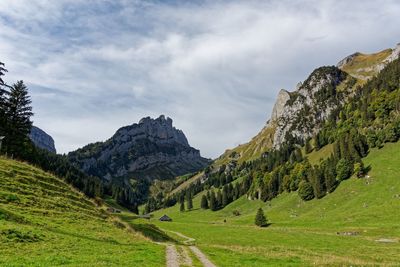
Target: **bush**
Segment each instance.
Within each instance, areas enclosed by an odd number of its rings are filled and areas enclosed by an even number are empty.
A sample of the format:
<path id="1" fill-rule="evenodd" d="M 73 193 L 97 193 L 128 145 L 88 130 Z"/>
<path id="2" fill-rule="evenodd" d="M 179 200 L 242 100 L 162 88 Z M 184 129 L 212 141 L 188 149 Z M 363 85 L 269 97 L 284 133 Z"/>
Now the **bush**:
<path id="1" fill-rule="evenodd" d="M 302 199 L 306 201 L 313 199 L 315 197 L 312 185 L 308 182 L 303 180 L 303 181 L 300 182 L 299 187 L 298 193 L 301 198 Z"/>

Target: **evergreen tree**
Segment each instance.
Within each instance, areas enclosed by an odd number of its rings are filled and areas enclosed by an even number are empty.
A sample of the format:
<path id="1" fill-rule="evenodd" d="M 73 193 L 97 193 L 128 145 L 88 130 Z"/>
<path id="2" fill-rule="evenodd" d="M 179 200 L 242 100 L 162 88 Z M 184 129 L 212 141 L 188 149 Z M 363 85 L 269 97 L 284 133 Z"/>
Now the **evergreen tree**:
<path id="1" fill-rule="evenodd" d="M 342 181 L 348 179 L 352 174 L 353 169 L 353 165 L 350 161 L 343 158 L 339 160 L 336 166 L 337 179 L 338 181 Z"/>
<path id="2" fill-rule="evenodd" d="M 27 87 L 24 85 L 23 81 L 19 81 L 13 85 L 10 91 L 8 101 L 8 106 L 6 114 L 8 120 L 6 134 L 6 148 L 9 153 L 20 157 L 25 152 L 27 147 L 26 144 L 30 142 L 28 138 L 28 135 L 30 132 L 32 124 L 30 118 L 33 114 L 32 112 L 31 101 L 29 96 Z"/>
<path id="3" fill-rule="evenodd" d="M 255 225 L 260 226 L 258 227 L 263 227 L 267 226 L 267 220 L 262 209 L 263 208 L 259 208 L 256 215 L 255 220 Z"/>
<path id="4" fill-rule="evenodd" d="M 226 184 L 223 188 L 222 195 L 222 207 L 224 207 L 228 205 L 229 204 L 228 193 L 227 185 Z"/>
<path id="5" fill-rule="evenodd" d="M 201 199 L 201 208 L 203 209 L 207 209 L 209 208 L 207 198 L 204 194 Z"/>
<path id="6" fill-rule="evenodd" d="M 313 188 L 310 183 L 304 180 L 300 182 L 298 192 L 299 196 L 304 200 L 309 200 L 313 199 L 315 195 L 314 194 Z"/>
<path id="7" fill-rule="evenodd" d="M 221 190 L 218 190 L 217 192 L 216 199 L 217 209 L 221 208 L 222 206 L 222 195 Z"/>
<path id="8" fill-rule="evenodd" d="M 214 211 L 216 211 L 218 208 L 216 198 L 214 191 L 211 191 L 210 196 L 210 201 L 209 205 L 211 210 Z"/>
<path id="9" fill-rule="evenodd" d="M 180 212 L 184 212 L 185 211 L 185 207 L 184 202 L 180 202 Z"/>
<path id="10" fill-rule="evenodd" d="M 189 210 L 193 209 L 193 204 L 191 191 L 189 189 L 186 194 L 187 200 L 187 209 Z"/>

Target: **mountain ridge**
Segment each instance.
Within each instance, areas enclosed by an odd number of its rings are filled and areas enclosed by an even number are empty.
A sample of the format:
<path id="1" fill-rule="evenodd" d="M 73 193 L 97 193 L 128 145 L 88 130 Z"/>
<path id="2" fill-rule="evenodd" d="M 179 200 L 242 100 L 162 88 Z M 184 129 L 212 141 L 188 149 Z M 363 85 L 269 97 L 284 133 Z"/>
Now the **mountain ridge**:
<path id="1" fill-rule="evenodd" d="M 286 122 L 280 124 L 278 120 L 283 120 L 288 121 L 296 119 L 296 114 L 302 109 L 304 104 L 310 105 L 314 97 L 304 89 L 304 84 L 308 82 L 314 94 L 320 92 L 322 88 L 320 82 L 315 80 L 313 73 L 317 70 L 322 68 L 318 68 L 302 83 L 298 84 L 296 90 L 290 92 L 284 89 L 280 90 L 270 116 L 262 130 L 248 142 L 231 149 L 226 150 L 216 161 L 216 165 L 225 164 L 232 160 L 242 162 L 256 158 L 269 150 L 279 148 L 286 140 L 285 135 L 288 131 L 287 126 L 283 127 Z M 345 98 L 352 95 L 351 89 L 343 95 L 343 89 L 355 88 L 365 83 L 381 71 L 389 63 L 399 58 L 400 52 L 400 43 L 394 48 L 386 49 L 376 53 L 369 54 L 365 54 L 358 52 L 352 54 L 339 61 L 336 66 L 332 66 L 331 68 L 342 71 L 347 77 L 334 85 L 336 93 L 342 94 Z M 322 112 L 325 117 L 329 116 L 333 109 L 340 107 L 340 103 L 335 103 L 338 105 L 328 105 L 326 110 Z M 303 104 L 299 101 L 293 100 L 296 94 L 304 98 Z M 309 138 L 314 134 L 308 133 L 302 137 L 304 141 Z"/>

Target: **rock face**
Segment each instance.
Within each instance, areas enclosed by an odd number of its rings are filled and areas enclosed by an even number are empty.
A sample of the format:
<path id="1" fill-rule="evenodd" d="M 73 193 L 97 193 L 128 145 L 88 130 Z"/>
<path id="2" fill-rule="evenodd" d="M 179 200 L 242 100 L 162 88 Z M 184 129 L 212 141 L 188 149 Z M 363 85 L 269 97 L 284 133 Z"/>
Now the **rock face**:
<path id="1" fill-rule="evenodd" d="M 52 137 L 38 127 L 32 126 L 29 136 L 33 143 L 38 147 L 46 150 L 53 153 L 56 153 L 56 150 L 54 141 Z"/>
<path id="2" fill-rule="evenodd" d="M 346 57 L 335 66 L 321 67 L 313 71 L 310 75 L 303 83 L 299 83 L 294 91 L 290 92 L 282 89 L 279 93 L 271 114 L 271 117 L 261 131 L 249 142 L 227 151 L 216 160 L 216 164 L 225 164 L 231 161 L 246 161 L 258 158 L 265 152 L 272 149 L 277 149 L 283 145 L 289 138 L 294 138 L 300 141 L 311 137 L 318 133 L 323 123 L 335 112 L 340 112 L 340 108 L 346 99 L 354 94 L 354 89 L 356 86 L 364 83 L 369 79 L 380 72 L 386 65 L 400 57 L 400 43 L 394 49 L 387 49 L 377 53 L 371 54 L 364 54 L 358 52 Z"/>
<path id="3" fill-rule="evenodd" d="M 145 180 L 150 181 L 156 179 L 167 179 L 184 174 L 197 171 L 207 166 L 209 160 L 201 157 L 199 151 L 189 146 L 189 144 L 183 132 L 173 127 L 171 118 L 165 118 L 163 115 L 156 119 L 153 119 L 149 117 L 143 118 L 139 123 L 124 127 L 119 129 L 109 140 L 88 145 L 76 151 L 69 153 L 68 157 L 75 164 L 86 173 L 103 178 L 106 183 L 121 183 L 127 186 L 132 186 L 132 180 Z"/>
<path id="4" fill-rule="evenodd" d="M 282 89 L 279 94 L 271 118 L 267 123 L 266 128 L 274 128 L 275 132 L 273 136 L 273 148 L 279 148 L 289 138 L 295 138 L 304 140 L 316 134 L 324 122 L 334 110 L 338 108 L 341 104 L 344 96 L 337 91 L 337 86 L 346 80 L 347 74 L 335 67 L 322 67 L 315 70 L 304 83 L 299 86 L 298 90 L 291 93 L 286 92 L 284 98 Z"/>

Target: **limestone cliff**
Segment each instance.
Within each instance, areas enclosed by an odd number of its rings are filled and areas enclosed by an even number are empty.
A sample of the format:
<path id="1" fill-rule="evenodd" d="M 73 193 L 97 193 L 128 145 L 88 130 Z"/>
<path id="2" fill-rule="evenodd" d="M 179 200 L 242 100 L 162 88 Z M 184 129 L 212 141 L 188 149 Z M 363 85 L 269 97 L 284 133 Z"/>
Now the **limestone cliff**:
<path id="1" fill-rule="evenodd" d="M 36 146 L 42 149 L 44 149 L 50 152 L 55 153 L 56 153 L 56 150 L 54 141 L 52 137 L 38 127 L 32 126 L 31 131 L 29 135 L 29 137 Z"/>
<path id="2" fill-rule="evenodd" d="M 155 119 L 148 117 L 141 120 L 137 123 L 119 129 L 109 140 L 88 145 L 76 151 L 69 153 L 68 157 L 71 161 L 88 174 L 100 177 L 106 182 L 124 184 L 127 186 L 132 186 L 132 180 L 145 180 L 150 181 L 156 179 L 166 179 L 191 172 L 197 171 L 205 167 L 210 161 L 201 157 L 199 150 L 191 148 L 183 132 L 172 126 L 172 119 L 161 116 Z"/>

